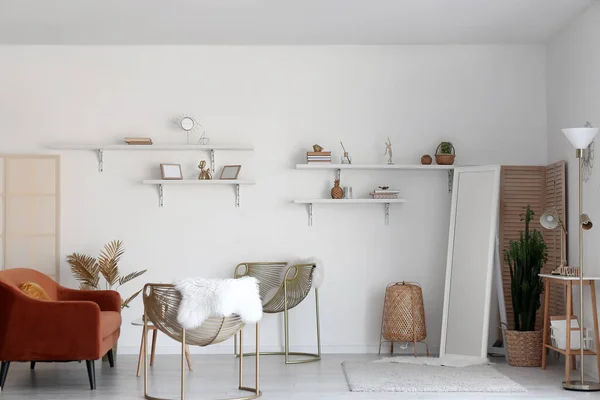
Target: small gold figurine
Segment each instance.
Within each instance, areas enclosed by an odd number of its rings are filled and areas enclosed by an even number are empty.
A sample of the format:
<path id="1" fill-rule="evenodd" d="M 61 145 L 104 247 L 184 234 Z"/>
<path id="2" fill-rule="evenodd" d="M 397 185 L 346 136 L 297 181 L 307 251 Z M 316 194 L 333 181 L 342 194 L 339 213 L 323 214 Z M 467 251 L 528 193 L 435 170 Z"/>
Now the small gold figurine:
<path id="1" fill-rule="evenodd" d="M 313 148 L 314 152 L 321 152 L 323 149 L 323 147 L 317 144 L 313 145 Z"/>
<path id="2" fill-rule="evenodd" d="M 201 160 L 198 167 L 201 171 L 198 178 L 200 180 L 211 180 L 212 178 L 211 174 L 208 168 L 204 168 L 206 167 L 206 162 L 205 160 Z"/>

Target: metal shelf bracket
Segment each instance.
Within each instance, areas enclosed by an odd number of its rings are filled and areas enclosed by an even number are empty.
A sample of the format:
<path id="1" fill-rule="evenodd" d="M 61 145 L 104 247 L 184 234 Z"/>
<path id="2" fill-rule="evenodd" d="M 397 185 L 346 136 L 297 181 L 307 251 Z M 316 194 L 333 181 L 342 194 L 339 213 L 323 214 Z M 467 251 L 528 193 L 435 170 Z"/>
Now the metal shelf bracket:
<path id="1" fill-rule="evenodd" d="M 99 172 L 103 172 L 104 161 L 103 158 L 103 149 L 98 149 L 97 152 L 99 164 Z"/>
<path id="2" fill-rule="evenodd" d="M 341 169 L 337 169 L 336 172 L 336 178 L 334 178 L 341 181 Z"/>
<path id="3" fill-rule="evenodd" d="M 164 192 L 163 185 L 161 184 L 158 185 L 159 197 L 159 207 L 163 207 L 164 203 Z"/>
<path id="4" fill-rule="evenodd" d="M 447 171 L 448 177 L 448 191 L 451 192 L 452 192 L 453 186 L 453 182 L 454 172 L 453 170 L 449 170 Z"/>
<path id="5" fill-rule="evenodd" d="M 235 186 L 235 206 L 238 207 L 240 206 L 240 186 L 241 185 L 237 184 Z"/>
<path id="6" fill-rule="evenodd" d="M 314 204 L 311 203 L 307 204 L 308 218 L 308 226 L 311 227 L 313 226 L 313 205 Z"/>
<path id="7" fill-rule="evenodd" d="M 214 175 L 215 171 L 215 151 L 216 150 L 212 149 L 210 151 L 210 165 L 211 171 Z"/>
<path id="8" fill-rule="evenodd" d="M 389 225 L 389 218 L 390 214 L 389 209 L 390 203 L 385 203 L 384 206 L 385 220 L 385 224 L 386 226 Z"/>

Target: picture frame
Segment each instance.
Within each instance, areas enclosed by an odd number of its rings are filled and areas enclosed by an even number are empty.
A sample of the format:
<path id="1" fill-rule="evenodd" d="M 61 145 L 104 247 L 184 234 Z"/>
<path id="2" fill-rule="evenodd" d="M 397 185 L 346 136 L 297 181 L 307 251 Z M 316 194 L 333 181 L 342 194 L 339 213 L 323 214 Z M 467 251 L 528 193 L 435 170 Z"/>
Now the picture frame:
<path id="1" fill-rule="evenodd" d="M 179 164 L 160 164 L 161 170 L 161 175 L 163 180 L 183 180 L 182 172 L 181 167 Z"/>
<path id="2" fill-rule="evenodd" d="M 219 178 L 221 180 L 234 180 L 238 178 L 239 173 L 241 169 L 241 165 L 224 165 Z"/>

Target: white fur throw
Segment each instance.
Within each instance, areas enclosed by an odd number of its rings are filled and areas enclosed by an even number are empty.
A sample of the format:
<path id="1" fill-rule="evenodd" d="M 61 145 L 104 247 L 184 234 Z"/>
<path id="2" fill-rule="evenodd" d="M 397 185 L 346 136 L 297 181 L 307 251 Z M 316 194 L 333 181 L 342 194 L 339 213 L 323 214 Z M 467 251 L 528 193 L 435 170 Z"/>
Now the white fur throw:
<path id="1" fill-rule="evenodd" d="M 315 265 L 315 269 L 313 273 L 313 279 L 312 283 L 313 287 L 318 288 L 322 285 L 325 275 L 323 263 L 320 259 L 313 257 L 309 258 L 294 260 L 288 263 L 286 267 L 290 267 L 294 265 L 311 264 Z M 284 276 L 287 268 L 282 271 Z"/>
<path id="2" fill-rule="evenodd" d="M 186 329 L 193 329 L 199 327 L 208 318 L 213 316 L 224 317 L 238 314 L 245 323 L 257 323 L 262 317 L 262 305 L 259 292 L 257 279 L 252 277 L 245 277 L 238 279 L 217 279 L 187 278 L 174 283 L 175 287 L 180 293 L 182 297 L 178 312 L 177 319 L 180 325 Z"/>

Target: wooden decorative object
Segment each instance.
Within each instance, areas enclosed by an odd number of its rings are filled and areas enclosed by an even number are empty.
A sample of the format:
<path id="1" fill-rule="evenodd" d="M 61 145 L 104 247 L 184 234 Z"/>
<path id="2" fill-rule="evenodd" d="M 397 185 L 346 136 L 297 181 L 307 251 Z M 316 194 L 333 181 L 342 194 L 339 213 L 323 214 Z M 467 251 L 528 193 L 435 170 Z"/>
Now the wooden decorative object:
<path id="1" fill-rule="evenodd" d="M 339 186 L 340 182 L 340 180 L 339 179 L 335 179 L 334 182 L 334 186 L 331 190 L 331 197 L 334 199 L 342 199 L 343 197 L 343 189 Z"/>
<path id="2" fill-rule="evenodd" d="M 161 176 L 163 180 L 183 180 L 182 172 L 181 170 L 181 166 L 178 164 L 160 164 L 161 170 Z"/>
<path id="3" fill-rule="evenodd" d="M 441 142 L 436 149 L 435 156 L 437 165 L 453 165 L 455 160 L 455 149 L 451 142 Z"/>
<path id="4" fill-rule="evenodd" d="M 421 164 L 424 165 L 431 165 L 433 160 L 432 161 L 432 157 L 428 154 L 426 154 L 421 157 Z"/>
<path id="5" fill-rule="evenodd" d="M 386 341 L 391 342 L 391 351 L 393 354 L 393 342 L 412 342 L 414 345 L 414 355 L 417 356 L 417 342 L 425 342 L 427 355 L 429 357 L 425 320 L 425 316 L 422 291 L 421 287 L 416 283 L 399 282 L 389 284 L 386 289 L 383 312 L 379 353 L 381 352 L 381 344 Z"/>
<path id="6" fill-rule="evenodd" d="M 241 165 L 227 165 L 223 167 L 223 168 L 219 179 L 224 180 L 236 180 L 238 177 L 239 173 L 241 169 Z"/>

